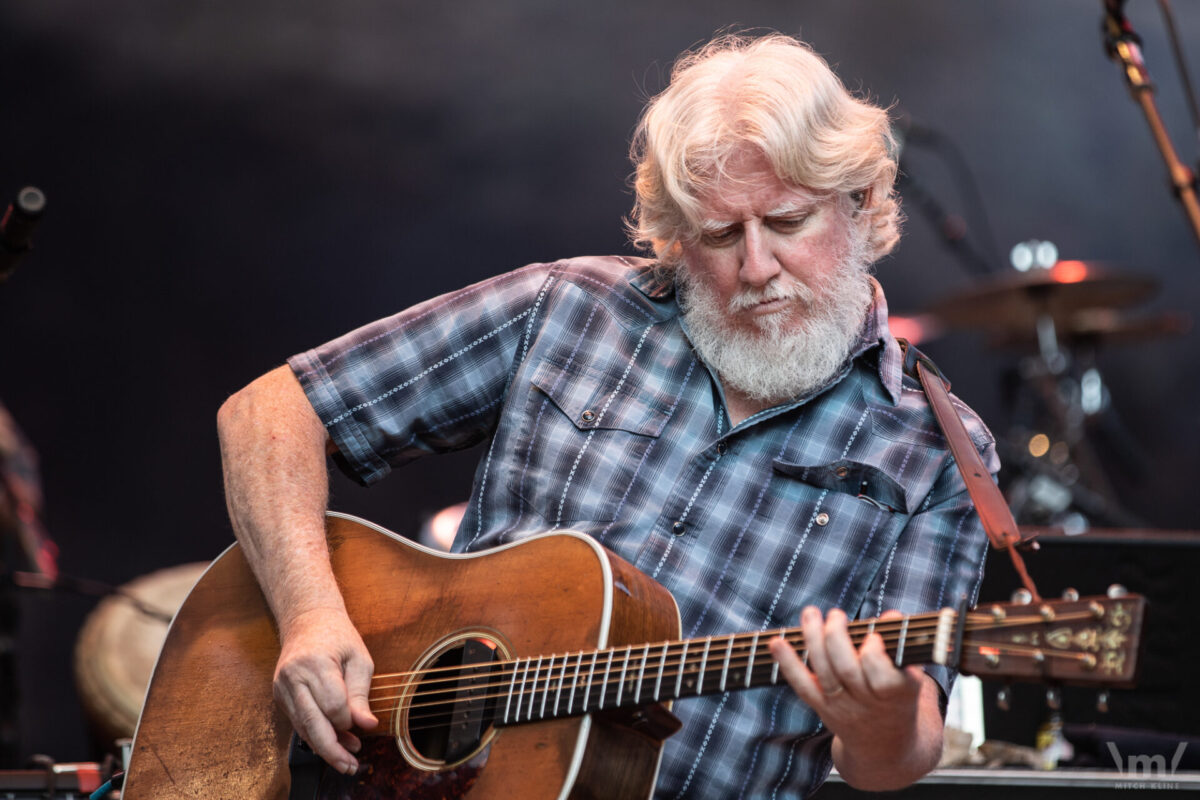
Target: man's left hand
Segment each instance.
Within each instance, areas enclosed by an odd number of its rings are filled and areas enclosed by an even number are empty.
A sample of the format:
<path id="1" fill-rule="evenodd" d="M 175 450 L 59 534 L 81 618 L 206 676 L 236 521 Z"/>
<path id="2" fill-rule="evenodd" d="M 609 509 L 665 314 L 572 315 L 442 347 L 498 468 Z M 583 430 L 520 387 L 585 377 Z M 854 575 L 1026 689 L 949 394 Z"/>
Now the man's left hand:
<path id="1" fill-rule="evenodd" d="M 798 696 L 818 714 L 826 727 L 835 735 L 834 754 L 839 770 L 845 774 L 844 764 L 871 763 L 893 770 L 893 776 L 912 772 L 908 784 L 936 764 L 941 744 L 941 716 L 937 707 L 938 691 L 936 684 L 919 666 L 896 667 L 878 632 L 870 634 L 857 649 L 848 634 L 846 613 L 834 608 L 824 619 L 819 609 L 810 606 L 802 611 L 801 622 L 807 653 L 807 665 L 782 637 L 774 637 L 769 646 L 783 676 Z M 869 788 L 847 775 L 847 780 L 861 788 Z M 885 613 L 882 618 L 899 618 L 899 612 Z"/>

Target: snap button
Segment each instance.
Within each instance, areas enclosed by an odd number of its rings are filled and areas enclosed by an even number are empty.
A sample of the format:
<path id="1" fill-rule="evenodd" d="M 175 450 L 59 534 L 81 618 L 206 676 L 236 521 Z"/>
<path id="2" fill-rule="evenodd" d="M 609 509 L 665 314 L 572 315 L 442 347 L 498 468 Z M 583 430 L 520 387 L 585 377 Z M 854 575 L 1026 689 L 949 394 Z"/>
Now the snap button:
<path id="1" fill-rule="evenodd" d="M 585 423 L 591 424 L 595 421 L 597 417 L 596 413 L 592 410 L 588 409 L 581 413 L 581 420 Z"/>
<path id="2" fill-rule="evenodd" d="M 672 532 L 675 536 L 679 536 L 683 535 L 686 531 L 686 525 L 681 521 L 676 521 L 672 526 Z"/>
<path id="3" fill-rule="evenodd" d="M 728 444 L 724 441 L 722 441 L 717 444 L 716 448 L 718 455 L 724 455 L 728 450 Z"/>
<path id="4" fill-rule="evenodd" d="M 847 477 L 849 471 L 847 467 L 843 465 L 844 466 L 838 466 L 835 470 L 835 475 L 839 478 L 843 478 Z"/>
<path id="5" fill-rule="evenodd" d="M 818 526 L 824 526 L 828 524 L 830 520 L 829 514 L 825 512 L 821 512 L 816 515 L 815 521 Z"/>

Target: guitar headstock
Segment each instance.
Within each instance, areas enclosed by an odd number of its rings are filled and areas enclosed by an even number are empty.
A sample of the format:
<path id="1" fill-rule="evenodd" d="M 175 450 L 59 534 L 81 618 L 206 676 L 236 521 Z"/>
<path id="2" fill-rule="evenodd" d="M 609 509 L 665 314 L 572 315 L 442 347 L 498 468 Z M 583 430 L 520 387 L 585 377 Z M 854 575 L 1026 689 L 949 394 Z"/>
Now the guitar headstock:
<path id="1" fill-rule="evenodd" d="M 1140 595 L 1126 594 L 1118 597 L 1091 597 L 1024 604 L 982 604 L 969 613 L 964 629 L 959 668 L 963 672 L 989 678 L 1126 688 L 1134 685 L 1145 601 Z"/>

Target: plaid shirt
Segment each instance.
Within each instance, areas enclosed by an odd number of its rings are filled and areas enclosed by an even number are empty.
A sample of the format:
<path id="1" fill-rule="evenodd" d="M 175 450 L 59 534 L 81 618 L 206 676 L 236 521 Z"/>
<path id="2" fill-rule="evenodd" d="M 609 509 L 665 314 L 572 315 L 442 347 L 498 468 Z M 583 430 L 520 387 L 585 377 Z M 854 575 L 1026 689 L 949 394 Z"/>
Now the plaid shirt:
<path id="1" fill-rule="evenodd" d="M 585 531 L 670 589 L 679 604 L 685 638 L 793 626 L 807 604 L 868 618 L 892 607 L 909 614 L 956 604 L 963 593 L 975 601 L 987 541 L 919 384 L 902 374 L 899 346 L 888 331 L 886 306 L 880 287 L 853 358 L 831 384 L 803 398 L 757 413 L 731 430 L 717 379 L 691 349 L 671 285 L 645 261 L 620 258 L 586 258 L 529 266 L 411 308 L 289 360 L 337 447 L 338 466 L 366 485 L 420 455 L 456 450 L 487 441 L 454 549 L 476 551 L 557 527 Z M 809 708 L 784 686 L 687 699 L 674 706 L 685 728 L 666 742 L 656 797 L 803 797 L 817 789 L 829 770 L 831 736 Z M 998 468 L 992 437 L 975 415 L 959 403 L 972 436 L 992 471 Z M 927 669 L 948 693 L 952 677 L 944 668 Z"/>

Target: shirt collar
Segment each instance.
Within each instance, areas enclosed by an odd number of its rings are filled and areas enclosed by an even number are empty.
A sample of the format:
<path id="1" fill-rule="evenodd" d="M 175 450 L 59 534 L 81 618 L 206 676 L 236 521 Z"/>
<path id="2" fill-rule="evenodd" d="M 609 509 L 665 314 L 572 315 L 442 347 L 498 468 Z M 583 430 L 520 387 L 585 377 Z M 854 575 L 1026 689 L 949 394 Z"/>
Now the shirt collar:
<path id="1" fill-rule="evenodd" d="M 882 287 L 875 278 L 871 277 L 874 296 L 857 343 L 852 350 L 853 358 L 860 358 L 877 348 L 876 360 L 880 382 L 891 398 L 893 405 L 898 405 L 901 400 L 903 356 L 898 343 L 890 330 L 888 323 L 888 307 Z"/>
<path id="2" fill-rule="evenodd" d="M 658 261 L 644 262 L 640 269 L 630 278 L 630 284 L 650 300 L 660 302 L 668 299 L 674 294 L 675 290 L 673 271 Z"/>

